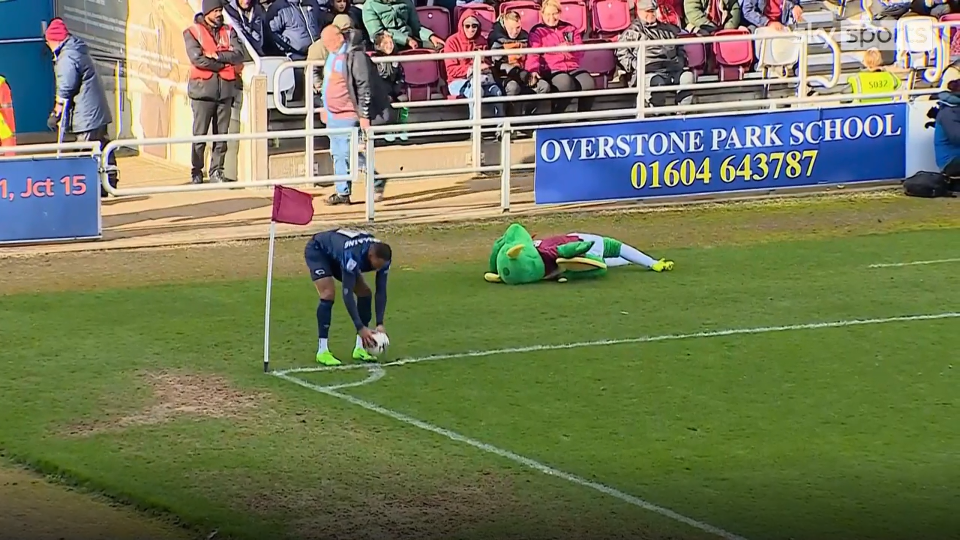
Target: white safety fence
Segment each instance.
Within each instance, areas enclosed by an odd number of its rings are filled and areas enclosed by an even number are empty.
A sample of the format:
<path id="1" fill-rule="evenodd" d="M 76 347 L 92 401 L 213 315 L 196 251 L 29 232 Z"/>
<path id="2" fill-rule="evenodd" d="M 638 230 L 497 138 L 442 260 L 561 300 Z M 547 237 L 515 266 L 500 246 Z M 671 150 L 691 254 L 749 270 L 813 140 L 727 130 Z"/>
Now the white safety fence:
<path id="1" fill-rule="evenodd" d="M 644 40 L 632 42 L 610 42 L 554 47 L 510 49 L 509 56 L 520 56 L 561 52 L 581 52 L 629 49 L 636 49 L 638 86 L 634 87 L 552 93 L 544 95 L 529 95 L 494 97 L 484 97 L 482 92 L 472 91 L 472 97 L 453 100 L 429 100 L 393 103 L 394 108 L 420 108 L 448 106 L 452 103 L 470 103 L 474 120 L 483 121 L 483 105 L 488 105 L 530 100 L 549 100 L 622 95 L 635 95 L 635 106 L 625 115 L 642 120 L 652 109 L 646 98 L 650 90 L 644 86 L 646 52 L 649 47 L 695 45 L 711 45 L 715 43 L 790 41 L 798 47 L 797 75 L 792 77 L 764 77 L 753 79 L 656 86 L 656 92 L 678 92 L 683 90 L 737 88 L 750 86 L 795 85 L 797 98 L 805 95 L 811 82 L 823 88 L 834 88 L 839 81 L 841 73 L 841 52 L 839 46 L 825 31 L 786 32 L 776 36 L 763 36 L 751 34 L 678 38 L 669 40 Z M 303 69 L 305 100 L 303 107 L 289 107 L 280 100 L 275 101 L 279 112 L 290 115 L 305 115 L 305 129 L 311 130 L 315 124 L 313 76 L 314 69 L 323 69 L 323 60 L 285 62 L 274 72 L 273 88 L 280 88 L 282 78 L 287 70 Z M 371 58 L 376 63 L 403 63 L 457 59 L 472 59 L 471 88 L 481 88 L 481 65 L 485 60 L 506 54 L 504 50 L 483 50 L 473 52 L 416 54 Z M 831 49 L 831 72 L 829 77 L 808 75 L 808 47 L 812 38 Z M 480 123 L 472 127 L 471 162 L 480 165 L 482 134 Z M 544 123 L 545 115 L 510 118 L 515 125 Z M 721 110 L 730 108 L 728 103 L 707 104 L 707 110 Z M 744 107 L 756 105 L 763 109 L 763 99 L 737 103 Z M 313 141 L 311 137 L 304 145 L 311 149 Z M 658 113 L 665 112 L 663 108 L 656 107 Z M 314 114 L 306 114 L 309 108 Z"/>
<path id="2" fill-rule="evenodd" d="M 473 95 L 474 116 L 471 120 L 373 126 L 364 132 L 359 129 L 317 129 L 314 114 L 306 114 L 307 107 L 292 108 L 277 104 L 286 114 L 305 114 L 306 129 L 260 133 L 115 140 L 102 149 L 92 143 L 66 143 L 58 145 L 31 145 L 4 148 L 4 152 L 40 154 L 91 152 L 101 158 L 101 183 L 107 192 L 117 197 L 166 193 L 258 188 L 282 185 L 326 184 L 343 181 L 364 181 L 366 192 L 366 219 L 374 220 L 374 180 L 411 179 L 420 177 L 485 173 L 500 174 L 501 208 L 509 212 L 511 179 L 512 172 L 533 170 L 534 164 L 511 164 L 511 142 L 516 132 L 561 122 L 575 122 L 581 125 L 631 121 L 646 117 L 652 110 L 644 98 L 645 88 L 619 88 L 529 97 L 533 99 L 575 98 L 582 96 L 636 94 L 636 105 L 630 108 L 503 118 L 483 118 L 481 105 L 516 101 L 517 97 L 485 98 L 478 91 Z M 306 139 L 307 165 L 303 176 L 237 183 L 168 185 L 137 188 L 114 188 L 108 184 L 106 164 L 110 155 L 121 147 L 222 142 L 290 138 Z M 796 95 L 784 98 L 735 101 L 736 111 L 731 111 L 731 103 L 705 103 L 656 107 L 657 114 L 680 114 L 686 117 L 709 116 L 755 112 L 782 107 L 817 107 L 829 104 L 856 102 L 865 97 L 906 100 L 935 93 L 937 89 L 913 90 L 908 87 L 888 94 L 863 94 L 849 93 L 807 97 L 806 90 L 812 82 L 823 88 L 833 88 L 839 83 L 841 69 L 839 46 L 822 31 L 785 34 L 776 39 L 799 39 L 803 44 L 796 76 L 655 87 L 657 92 L 704 88 L 742 87 L 752 85 L 797 84 Z M 403 133 L 412 138 L 471 131 L 474 136 L 474 160 L 466 167 L 425 171 L 378 174 L 375 170 L 375 140 Z M 350 136 L 349 174 L 345 175 L 316 175 L 314 167 L 314 144 L 316 137 Z M 814 35 L 833 51 L 833 66 L 829 76 L 809 76 L 805 67 L 806 46 Z M 636 47 L 641 59 L 647 47 L 662 44 L 677 45 L 676 40 L 591 44 L 573 47 L 510 50 L 511 55 L 580 50 L 584 51 Z M 456 58 L 472 58 L 475 67 L 485 58 L 503 54 L 499 51 L 477 51 L 471 53 L 416 55 L 375 58 L 375 62 L 402 62 Z M 496 132 L 500 138 L 500 159 L 495 163 L 481 164 L 479 148 L 483 132 Z M 946 39 L 944 34 L 940 39 L 934 65 L 923 73 L 928 80 L 938 80 L 945 70 L 949 54 L 944 54 Z M 684 38 L 686 42 L 707 44 L 722 41 L 754 41 L 762 38 L 745 34 L 735 36 Z M 448 99 L 398 103 L 394 107 L 433 107 L 449 105 Z M 281 69 L 321 67 L 322 62 L 285 62 Z M 313 87 L 307 68 L 307 103 L 312 103 Z M 361 170 L 358 159 L 361 151 L 367 156 L 367 166 Z M 935 25 L 943 33 L 949 28 L 949 22 Z M 638 80 L 643 81 L 643 62 L 639 62 Z M 479 86 L 479 70 L 475 70 L 473 84 Z M 274 76 L 279 79 L 279 69 Z"/>

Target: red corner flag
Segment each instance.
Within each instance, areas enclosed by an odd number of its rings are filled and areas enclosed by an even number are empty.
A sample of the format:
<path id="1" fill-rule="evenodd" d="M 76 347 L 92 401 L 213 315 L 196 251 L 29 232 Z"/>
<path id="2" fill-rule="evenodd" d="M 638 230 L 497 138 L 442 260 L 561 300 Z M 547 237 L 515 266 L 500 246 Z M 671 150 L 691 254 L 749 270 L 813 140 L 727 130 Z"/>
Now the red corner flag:
<path id="1" fill-rule="evenodd" d="M 313 195 L 291 188 L 278 185 L 274 189 L 272 216 L 271 221 L 297 225 L 306 225 L 311 223 L 314 212 Z"/>

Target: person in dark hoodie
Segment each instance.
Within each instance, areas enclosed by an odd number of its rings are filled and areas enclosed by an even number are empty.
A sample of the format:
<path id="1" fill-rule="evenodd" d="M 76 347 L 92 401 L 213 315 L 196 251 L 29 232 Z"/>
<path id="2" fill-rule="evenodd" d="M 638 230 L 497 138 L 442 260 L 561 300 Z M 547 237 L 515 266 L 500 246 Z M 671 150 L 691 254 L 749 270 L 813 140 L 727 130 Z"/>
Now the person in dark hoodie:
<path id="1" fill-rule="evenodd" d="M 305 60 L 309 46 L 318 39 L 321 27 L 321 20 L 326 16 L 324 11 L 315 0 L 273 0 L 268 3 L 264 3 L 266 10 L 266 20 L 274 41 L 284 54 L 292 60 Z"/>
<path id="2" fill-rule="evenodd" d="M 935 120 L 934 129 L 934 148 L 936 163 L 944 175 L 951 179 L 951 188 L 956 191 L 960 186 L 960 79 L 949 82 L 948 91 L 938 94 L 938 109 Z"/>
<path id="3" fill-rule="evenodd" d="M 191 63 L 187 92 L 193 113 L 193 135 L 198 136 L 206 135 L 211 129 L 213 134 L 228 134 L 232 107 L 240 89 L 240 76 L 245 55 L 236 31 L 224 22 L 222 0 L 202 0 L 202 12 L 196 15 L 194 23 L 183 32 L 186 51 Z M 225 181 L 223 172 L 227 143 L 223 141 L 213 142 L 208 172 L 210 180 L 215 183 Z M 206 143 L 199 142 L 192 145 L 192 161 L 191 182 L 197 184 L 203 183 L 203 172 Z"/>
<path id="4" fill-rule="evenodd" d="M 323 106 L 320 113 L 322 122 L 330 129 L 352 128 L 358 126 L 365 131 L 372 125 L 390 123 L 392 110 L 387 90 L 370 58 L 363 50 L 355 31 L 343 31 L 332 25 L 326 27 L 321 33 L 321 38 L 330 53 L 324 65 L 322 93 Z M 350 151 L 350 135 L 330 135 L 330 151 L 336 175 L 349 175 Z M 351 204 L 351 182 L 337 182 L 336 192 L 327 199 L 327 205 Z M 378 181 L 374 186 L 377 201 L 382 199 L 386 182 Z M 360 154 L 360 168 L 373 167 L 372 163 L 363 164 L 364 156 Z"/>
<path id="5" fill-rule="evenodd" d="M 466 9 L 461 14 L 457 27 L 457 31 L 447 39 L 442 50 L 443 53 L 469 52 L 487 49 L 487 43 L 480 33 L 480 22 L 473 10 Z M 451 95 L 471 99 L 474 94 L 473 82 L 474 58 L 455 58 L 443 60 L 447 77 L 447 86 Z M 480 82 L 482 97 L 491 97 L 502 96 L 503 92 L 493 77 L 488 58 L 483 58 L 479 66 L 480 70 Z M 492 106 L 494 116 L 502 116 L 503 105 L 499 103 Z M 469 103 L 471 119 L 474 115 L 472 98 Z"/>
<path id="6" fill-rule="evenodd" d="M 551 85 L 546 81 L 533 76 L 524 69 L 522 56 L 518 55 L 492 56 L 492 72 L 507 96 L 538 94 L 549 94 Z M 493 27 L 488 38 L 488 45 L 491 50 L 528 48 L 528 33 L 522 29 L 520 14 L 514 11 L 504 13 Z M 522 104 L 510 103 L 506 104 L 507 116 L 517 116 L 520 109 L 525 114 L 535 114 L 538 106 L 545 110 L 550 110 L 549 101 L 523 101 Z"/>
<path id="7" fill-rule="evenodd" d="M 270 55 L 272 51 L 272 42 L 268 43 L 269 36 L 268 27 L 266 27 L 266 13 L 258 0 L 229 0 L 224 6 L 224 10 L 230 18 L 235 29 L 239 30 L 252 49 L 261 57 Z"/>

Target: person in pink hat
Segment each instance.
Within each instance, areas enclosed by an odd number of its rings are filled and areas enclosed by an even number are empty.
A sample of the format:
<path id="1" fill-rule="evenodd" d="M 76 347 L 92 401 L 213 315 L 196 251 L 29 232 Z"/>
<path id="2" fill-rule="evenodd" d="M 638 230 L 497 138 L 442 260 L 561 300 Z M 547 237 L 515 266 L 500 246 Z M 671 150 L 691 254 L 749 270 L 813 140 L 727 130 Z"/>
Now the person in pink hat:
<path id="1" fill-rule="evenodd" d="M 109 143 L 108 128 L 113 120 L 105 90 L 87 46 L 80 38 L 71 34 L 62 19 L 56 18 L 50 21 L 45 33 L 45 39 L 54 56 L 56 83 L 56 104 L 48 120 L 48 127 L 52 130 L 62 129 L 66 133 L 74 134 L 78 142 L 99 142 L 102 148 Z M 110 165 L 109 182 L 115 188 L 118 183 L 115 158 L 112 153 L 107 160 Z M 101 186 L 101 196 L 107 197 L 107 193 Z"/>

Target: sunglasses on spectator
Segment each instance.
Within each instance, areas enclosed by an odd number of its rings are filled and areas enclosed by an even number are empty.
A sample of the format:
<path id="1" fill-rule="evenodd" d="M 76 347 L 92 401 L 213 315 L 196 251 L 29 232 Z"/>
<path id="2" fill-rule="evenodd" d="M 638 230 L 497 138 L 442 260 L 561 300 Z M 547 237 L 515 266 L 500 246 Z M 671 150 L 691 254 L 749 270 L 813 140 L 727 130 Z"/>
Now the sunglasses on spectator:
<path id="1" fill-rule="evenodd" d="M 478 29 L 479 27 L 479 25 L 475 24 L 465 24 L 464 27 L 466 29 Z"/>

